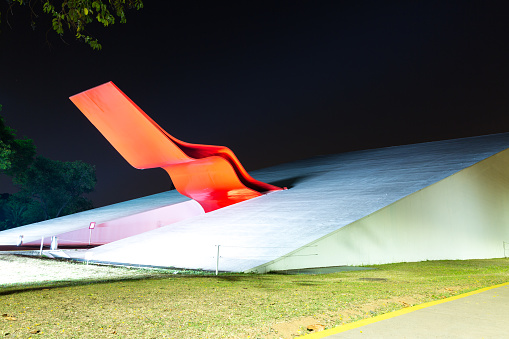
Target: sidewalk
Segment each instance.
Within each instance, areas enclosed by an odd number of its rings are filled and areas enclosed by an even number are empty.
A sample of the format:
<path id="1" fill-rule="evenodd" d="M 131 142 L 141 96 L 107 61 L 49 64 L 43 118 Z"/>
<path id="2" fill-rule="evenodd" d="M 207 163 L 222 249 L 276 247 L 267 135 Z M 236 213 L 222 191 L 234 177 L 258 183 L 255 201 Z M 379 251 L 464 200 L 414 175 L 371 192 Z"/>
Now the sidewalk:
<path id="1" fill-rule="evenodd" d="M 456 338 L 509 338 L 509 283 L 495 286 L 441 300 L 407 308 L 394 312 L 371 318 L 313 334 L 303 337 L 309 339 L 326 338 L 330 339 L 349 338 Z"/>

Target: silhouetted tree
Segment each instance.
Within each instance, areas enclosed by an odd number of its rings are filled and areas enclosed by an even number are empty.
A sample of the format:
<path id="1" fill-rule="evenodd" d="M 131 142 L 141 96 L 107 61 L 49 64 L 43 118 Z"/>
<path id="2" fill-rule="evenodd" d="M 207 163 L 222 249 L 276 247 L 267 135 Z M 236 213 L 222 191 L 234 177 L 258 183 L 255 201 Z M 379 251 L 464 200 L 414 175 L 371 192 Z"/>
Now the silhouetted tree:
<path id="1" fill-rule="evenodd" d="M 25 138 L 16 138 L 16 131 L 6 125 L 2 116 L 0 116 L 0 173 L 4 173 L 12 176 L 16 173 L 21 172 L 28 168 L 33 161 L 36 153 L 36 148 L 33 142 L 33 140 Z M 2 105 L 0 105 L 0 112 L 2 109 Z"/>
<path id="2" fill-rule="evenodd" d="M 49 219 L 61 216 L 66 214 L 78 212 L 91 207 L 91 202 L 83 197 L 83 194 L 89 193 L 93 191 L 96 183 L 95 167 L 82 161 L 66 162 L 52 160 L 38 156 L 30 167 L 24 172 L 14 178 L 14 184 L 20 188 L 20 193 L 23 197 L 27 197 L 38 204 L 44 219 Z"/>
<path id="3" fill-rule="evenodd" d="M 31 139 L 17 139 L 15 130 L 5 125 L 3 118 L 0 115 L 0 172 L 11 176 L 13 183 L 19 188 L 19 192 L 12 194 L 2 194 L 0 201 L 0 229 L 5 229 L 82 211 L 92 208 L 92 202 L 82 195 L 94 191 L 96 181 L 95 166 L 79 161 L 67 162 L 52 160 L 39 156 L 35 157 L 35 147 Z"/>

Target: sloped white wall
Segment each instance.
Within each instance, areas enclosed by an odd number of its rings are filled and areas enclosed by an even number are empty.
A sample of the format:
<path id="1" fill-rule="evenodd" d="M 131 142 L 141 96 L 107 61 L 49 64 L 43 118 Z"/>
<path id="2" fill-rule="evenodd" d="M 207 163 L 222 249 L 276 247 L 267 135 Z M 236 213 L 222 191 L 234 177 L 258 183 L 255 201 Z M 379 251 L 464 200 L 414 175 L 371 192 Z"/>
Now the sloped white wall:
<path id="1" fill-rule="evenodd" d="M 509 242 L 509 148 L 438 182 L 399 200 L 388 206 L 331 233 L 287 255 L 249 270 L 261 272 L 316 267 L 391 263 L 446 259 L 466 259 L 504 257 L 503 241 Z"/>

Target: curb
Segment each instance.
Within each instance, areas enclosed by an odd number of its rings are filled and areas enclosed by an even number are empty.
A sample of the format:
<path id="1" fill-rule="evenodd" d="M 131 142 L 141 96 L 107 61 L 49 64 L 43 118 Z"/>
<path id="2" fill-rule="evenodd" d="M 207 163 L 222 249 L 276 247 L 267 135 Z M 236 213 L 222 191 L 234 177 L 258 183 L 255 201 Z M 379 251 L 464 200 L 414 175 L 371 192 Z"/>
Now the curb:
<path id="1" fill-rule="evenodd" d="M 344 332 L 353 329 L 377 322 L 395 317 L 429 307 L 470 296 L 476 294 L 489 290 L 500 287 L 509 285 L 509 282 L 507 282 L 473 291 L 443 299 L 425 303 L 405 308 L 399 310 L 373 317 L 350 323 L 322 331 L 301 336 L 302 338 L 311 339 L 315 339 L 324 338 L 331 335 Z"/>

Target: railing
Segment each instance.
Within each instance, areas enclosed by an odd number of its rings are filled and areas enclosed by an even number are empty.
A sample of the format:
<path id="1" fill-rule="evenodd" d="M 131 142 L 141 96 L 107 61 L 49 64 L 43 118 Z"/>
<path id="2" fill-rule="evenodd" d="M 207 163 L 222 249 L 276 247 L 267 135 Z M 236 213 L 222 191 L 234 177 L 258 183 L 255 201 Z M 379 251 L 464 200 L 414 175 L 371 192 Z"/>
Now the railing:
<path id="1" fill-rule="evenodd" d="M 291 252 L 277 257 L 278 258 L 285 258 L 297 256 L 313 256 L 318 255 L 317 253 L 301 254 L 292 254 L 292 250 L 301 249 L 305 247 L 316 247 L 316 245 L 291 247 L 277 246 L 246 246 L 224 245 L 215 245 L 215 255 L 212 257 L 215 261 L 215 274 L 218 275 L 220 270 L 220 259 L 249 260 L 259 258 L 274 258 L 274 255 L 270 255 L 256 254 L 252 256 L 240 255 L 242 256 L 224 256 L 224 250 L 229 248 L 250 249 L 276 249 L 278 250 L 287 249 Z M 58 250 L 58 244 L 59 238 L 56 236 L 51 236 L 50 251 Z M 87 241 L 79 241 L 67 239 L 59 239 L 68 243 L 72 242 L 81 245 L 90 245 L 90 239 Z M 509 242 L 503 241 L 503 249 L 505 258 L 509 257 Z M 41 239 L 39 251 L 39 255 L 43 256 L 44 240 L 47 236 L 42 236 Z M 24 235 L 18 235 L 16 246 L 22 246 L 24 241 Z"/>
<path id="2" fill-rule="evenodd" d="M 58 250 L 58 246 L 59 236 L 49 236 L 43 235 L 40 239 L 40 244 L 39 251 L 41 256 L 43 251 L 44 245 L 44 240 L 49 238 L 51 239 L 49 247 L 51 251 Z M 64 239 L 60 238 L 60 241 L 65 241 L 67 245 L 67 243 L 73 243 L 81 245 L 90 245 L 90 238 L 87 242 L 68 239 Z M 24 234 L 17 237 L 16 243 L 11 245 L 14 246 L 21 247 L 26 245 L 25 238 Z M 12 237 L 3 237 L 10 240 L 6 242 L 12 242 Z M 35 240 L 31 240 L 30 243 L 36 242 Z M 0 237 L 0 242 L 2 242 L 2 237 Z"/>
<path id="3" fill-rule="evenodd" d="M 249 260 L 261 258 L 285 258 L 297 256 L 314 256 L 318 255 L 317 253 L 299 254 L 292 254 L 293 250 L 309 247 L 316 247 L 316 245 L 287 247 L 283 246 L 249 246 L 227 245 L 215 245 L 215 255 L 208 257 L 215 261 L 215 274 L 218 275 L 220 270 L 220 259 Z M 254 253 L 250 257 L 249 253 L 239 253 L 239 255 L 228 256 L 226 249 L 255 249 L 253 250 L 267 249 L 282 250 L 287 249 L 289 253 L 282 255 L 269 255 Z M 90 235 L 88 241 L 82 241 L 60 238 L 56 236 L 51 236 L 50 251 L 54 251 L 58 250 L 58 245 L 59 241 L 66 243 L 64 244 L 75 243 L 78 245 L 90 245 Z M 39 251 L 39 256 L 43 256 L 44 242 L 45 238 L 46 240 L 50 236 L 41 236 Z M 16 246 L 23 246 L 24 239 L 24 235 L 19 235 Z M 87 263 L 95 261 L 92 260 L 93 252 L 89 255 L 85 254 L 85 258 L 83 261 Z M 133 265 L 136 266 L 146 266 L 144 265 Z M 82 259 L 73 258 L 80 261 Z M 97 263 L 105 263 L 103 262 L 97 261 Z M 33 243 L 35 241 L 32 240 L 29 242 Z M 509 242 L 508 244 L 508 252 L 509 250 Z"/>

